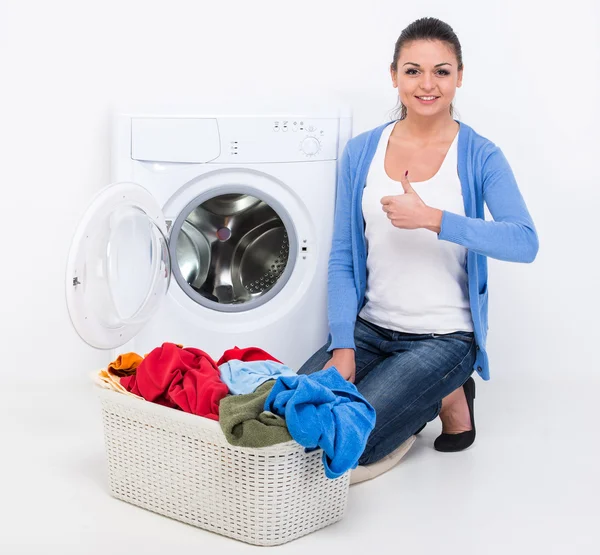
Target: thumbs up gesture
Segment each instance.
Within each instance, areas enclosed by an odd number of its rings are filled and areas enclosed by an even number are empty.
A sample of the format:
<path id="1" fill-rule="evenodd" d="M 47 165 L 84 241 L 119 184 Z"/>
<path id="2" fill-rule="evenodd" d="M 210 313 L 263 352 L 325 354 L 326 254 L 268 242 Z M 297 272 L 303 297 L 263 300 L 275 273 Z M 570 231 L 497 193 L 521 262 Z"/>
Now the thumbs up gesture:
<path id="1" fill-rule="evenodd" d="M 442 211 L 427 206 L 421 198 L 412 187 L 407 177 L 408 171 L 403 175 L 401 182 L 405 194 L 382 197 L 380 201 L 382 205 L 382 209 L 395 227 L 402 229 L 414 229 L 425 228 L 439 232 L 440 228 Z"/>

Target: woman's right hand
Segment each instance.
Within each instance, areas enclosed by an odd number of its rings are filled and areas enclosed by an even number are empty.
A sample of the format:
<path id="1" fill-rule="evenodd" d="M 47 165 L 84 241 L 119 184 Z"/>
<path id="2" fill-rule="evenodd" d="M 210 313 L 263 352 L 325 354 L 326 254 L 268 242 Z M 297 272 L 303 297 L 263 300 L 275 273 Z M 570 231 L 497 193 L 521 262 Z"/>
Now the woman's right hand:
<path id="1" fill-rule="evenodd" d="M 335 366 L 344 379 L 353 383 L 355 379 L 355 350 L 346 348 L 344 349 L 334 349 L 332 357 L 326 364 L 323 369 Z"/>

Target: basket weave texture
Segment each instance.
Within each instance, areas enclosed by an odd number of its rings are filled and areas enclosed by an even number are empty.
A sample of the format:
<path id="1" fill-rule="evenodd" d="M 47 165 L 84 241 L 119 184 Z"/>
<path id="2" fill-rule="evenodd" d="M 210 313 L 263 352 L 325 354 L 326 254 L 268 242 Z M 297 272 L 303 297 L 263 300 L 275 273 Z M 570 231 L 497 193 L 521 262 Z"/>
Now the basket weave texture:
<path id="1" fill-rule="evenodd" d="M 324 475 L 321 448 L 306 454 L 303 447 L 294 441 L 263 448 L 248 448 L 233 446 L 227 442 L 218 422 L 103 389 L 98 388 L 102 408 L 105 440 L 108 462 L 110 491 L 114 497 L 174 519 L 251 544 L 267 546 L 283 544 L 340 520 L 344 515 L 347 505 L 350 471 L 333 481 Z"/>

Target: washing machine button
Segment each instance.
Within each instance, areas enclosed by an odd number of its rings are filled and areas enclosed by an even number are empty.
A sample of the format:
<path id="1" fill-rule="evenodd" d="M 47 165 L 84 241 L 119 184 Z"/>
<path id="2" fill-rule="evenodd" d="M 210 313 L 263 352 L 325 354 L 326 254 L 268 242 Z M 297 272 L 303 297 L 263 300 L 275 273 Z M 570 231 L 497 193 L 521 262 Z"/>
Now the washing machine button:
<path id="1" fill-rule="evenodd" d="M 314 137 L 308 137 L 303 140 L 301 145 L 301 149 L 306 155 L 310 156 L 314 156 L 320 151 L 321 147 L 319 140 Z"/>

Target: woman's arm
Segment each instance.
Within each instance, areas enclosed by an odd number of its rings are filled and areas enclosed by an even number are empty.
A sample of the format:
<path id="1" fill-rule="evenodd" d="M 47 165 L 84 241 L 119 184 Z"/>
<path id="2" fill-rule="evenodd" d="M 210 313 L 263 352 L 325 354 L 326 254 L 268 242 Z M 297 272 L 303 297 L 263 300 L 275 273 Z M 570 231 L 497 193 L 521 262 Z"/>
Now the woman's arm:
<path id="1" fill-rule="evenodd" d="M 443 210 L 438 238 L 459 244 L 477 253 L 500 260 L 529 263 L 535 259 L 539 248 L 538 236 L 533 222 L 520 192 L 511 168 L 500 148 L 496 146 L 485 161 L 482 169 L 483 177 L 483 198 L 492 216 L 494 221 L 486 221 L 482 219 L 463 216 Z"/>
<path id="2" fill-rule="evenodd" d="M 351 220 L 351 213 L 352 185 L 351 180 L 349 143 L 343 151 L 337 183 L 336 200 L 333 235 L 328 267 L 328 316 L 331 339 L 329 350 L 344 348 L 355 348 L 354 339 L 354 326 L 358 309 L 358 303 L 355 285 L 352 255 Z"/>

